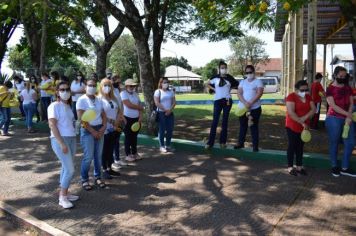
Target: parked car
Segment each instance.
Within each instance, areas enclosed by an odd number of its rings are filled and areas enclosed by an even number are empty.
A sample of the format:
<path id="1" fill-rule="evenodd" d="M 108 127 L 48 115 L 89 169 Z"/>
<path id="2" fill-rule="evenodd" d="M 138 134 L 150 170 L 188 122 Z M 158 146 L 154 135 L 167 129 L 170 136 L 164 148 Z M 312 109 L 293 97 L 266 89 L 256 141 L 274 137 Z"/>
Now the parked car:
<path id="1" fill-rule="evenodd" d="M 262 80 L 262 81 L 264 85 L 264 93 L 275 93 L 280 91 L 280 84 L 277 76 L 266 76 L 264 77 L 258 77 L 258 79 Z"/>

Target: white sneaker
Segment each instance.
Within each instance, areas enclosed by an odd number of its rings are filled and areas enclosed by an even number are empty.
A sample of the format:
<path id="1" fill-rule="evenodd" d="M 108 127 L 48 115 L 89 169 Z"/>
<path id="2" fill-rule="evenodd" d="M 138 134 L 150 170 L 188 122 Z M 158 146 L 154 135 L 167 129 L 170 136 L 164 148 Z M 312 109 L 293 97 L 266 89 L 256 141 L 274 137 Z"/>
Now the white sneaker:
<path id="1" fill-rule="evenodd" d="M 163 153 L 167 153 L 167 149 L 164 147 L 160 147 L 160 152 Z"/>
<path id="2" fill-rule="evenodd" d="M 127 155 L 129 156 L 126 156 L 125 160 L 128 162 L 134 162 L 135 160 L 135 158 L 131 155 Z"/>
<path id="3" fill-rule="evenodd" d="M 66 209 L 71 208 L 74 206 L 68 199 L 66 196 L 60 196 L 59 199 L 59 205 Z"/>
<path id="4" fill-rule="evenodd" d="M 79 196 L 75 195 L 68 194 L 67 197 L 68 200 L 72 202 L 75 201 L 79 200 Z"/>
<path id="5" fill-rule="evenodd" d="M 113 163 L 111 166 L 111 169 L 115 171 L 119 171 L 122 167 L 117 163 Z"/>
<path id="6" fill-rule="evenodd" d="M 117 163 L 121 166 L 127 166 L 128 165 L 126 161 L 122 159 L 123 160 L 120 159 Z"/>
<path id="7" fill-rule="evenodd" d="M 135 155 L 134 153 L 134 157 L 136 160 L 140 160 L 144 158 L 141 156 L 140 156 L 137 152 Z"/>
<path id="8" fill-rule="evenodd" d="M 175 151 L 175 149 L 168 146 L 165 147 L 166 151 L 166 152 L 170 152 L 171 153 Z"/>

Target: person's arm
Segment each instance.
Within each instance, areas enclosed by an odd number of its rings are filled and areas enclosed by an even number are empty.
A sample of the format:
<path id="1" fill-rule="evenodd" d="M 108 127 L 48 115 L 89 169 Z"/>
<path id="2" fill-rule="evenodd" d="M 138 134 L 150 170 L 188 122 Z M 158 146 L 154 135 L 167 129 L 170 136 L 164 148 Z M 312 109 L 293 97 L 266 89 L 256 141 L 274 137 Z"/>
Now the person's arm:
<path id="1" fill-rule="evenodd" d="M 82 121 L 81 120 L 82 116 L 85 111 L 80 109 L 75 110 L 77 111 L 77 116 L 79 121 L 81 121 L 84 125 L 83 127 L 86 129 L 95 137 L 98 135 L 98 132 L 89 125 L 89 123 Z"/>
<path id="2" fill-rule="evenodd" d="M 316 109 L 314 102 L 311 99 L 310 104 L 310 106 L 311 108 L 309 112 L 303 116 L 301 118 L 303 122 L 303 123 L 307 120 L 313 117 L 315 113 Z"/>
<path id="3" fill-rule="evenodd" d="M 259 87 L 258 86 L 256 95 L 251 101 L 247 102 L 250 103 L 251 106 L 253 104 L 261 98 L 263 94 L 264 89 L 263 87 Z"/>
<path id="4" fill-rule="evenodd" d="M 62 151 L 64 154 L 68 153 L 68 148 L 66 144 L 65 144 L 63 139 L 57 127 L 57 119 L 53 118 L 50 118 L 48 124 L 49 122 L 49 126 L 54 136 L 61 147 Z"/>
<path id="5" fill-rule="evenodd" d="M 352 120 L 353 104 L 353 98 L 354 97 L 350 96 L 350 103 L 348 111 L 349 116 L 346 118 L 345 123 L 349 125 L 351 124 Z"/>
<path id="6" fill-rule="evenodd" d="M 102 120 L 102 124 L 103 126 L 99 129 L 98 133 L 100 134 L 97 137 L 98 139 L 102 137 L 104 135 L 107 125 L 107 119 L 106 115 L 104 111 L 102 111 L 101 116 Z"/>
<path id="7" fill-rule="evenodd" d="M 247 109 L 249 109 L 251 105 L 252 104 L 250 104 L 244 99 L 243 94 L 243 89 L 241 85 L 238 89 L 237 94 L 238 98 L 244 105 Z"/>
<path id="8" fill-rule="evenodd" d="M 345 116 L 351 119 L 352 119 L 352 113 L 349 112 L 350 111 L 346 111 L 337 105 L 336 105 L 333 97 L 332 96 L 328 96 L 327 99 L 327 101 L 330 107 L 332 107 L 332 109 L 336 112 Z M 351 112 L 352 112 L 352 105 L 351 107 Z M 350 95 L 350 99 L 351 101 L 351 97 Z"/>
<path id="9" fill-rule="evenodd" d="M 165 112 L 166 111 L 163 106 L 160 102 L 160 97 L 161 93 L 159 89 L 158 92 L 159 95 L 157 96 L 154 96 L 154 102 L 157 108 L 158 107 L 161 111 Z M 156 93 L 154 94 L 156 95 Z"/>
<path id="10" fill-rule="evenodd" d="M 38 97 L 37 98 L 37 94 L 33 89 L 32 98 L 34 101 L 37 101 Z"/>
<path id="11" fill-rule="evenodd" d="M 295 113 L 295 103 L 291 101 L 287 101 L 286 103 L 287 109 L 288 114 L 291 119 L 302 125 L 303 125 L 305 120 L 304 120 Z"/>
<path id="12" fill-rule="evenodd" d="M 122 101 L 124 105 L 128 107 L 129 108 L 141 111 L 143 110 L 143 107 L 139 104 L 137 104 L 137 105 L 130 102 L 129 99 L 124 100 Z"/>

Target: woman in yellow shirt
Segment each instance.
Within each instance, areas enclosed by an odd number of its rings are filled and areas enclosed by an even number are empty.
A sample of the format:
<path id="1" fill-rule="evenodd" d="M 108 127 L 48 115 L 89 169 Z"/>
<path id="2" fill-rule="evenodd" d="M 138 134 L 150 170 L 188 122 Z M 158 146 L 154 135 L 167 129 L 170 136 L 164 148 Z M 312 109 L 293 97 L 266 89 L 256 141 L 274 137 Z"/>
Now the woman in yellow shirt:
<path id="1" fill-rule="evenodd" d="M 8 131 L 11 119 L 11 110 L 9 102 L 10 104 L 10 99 L 14 96 L 12 92 L 9 91 L 13 86 L 11 82 L 9 80 L 4 83 L 5 84 L 0 85 L 0 123 L 1 135 L 4 136 L 9 136 L 9 135 Z"/>

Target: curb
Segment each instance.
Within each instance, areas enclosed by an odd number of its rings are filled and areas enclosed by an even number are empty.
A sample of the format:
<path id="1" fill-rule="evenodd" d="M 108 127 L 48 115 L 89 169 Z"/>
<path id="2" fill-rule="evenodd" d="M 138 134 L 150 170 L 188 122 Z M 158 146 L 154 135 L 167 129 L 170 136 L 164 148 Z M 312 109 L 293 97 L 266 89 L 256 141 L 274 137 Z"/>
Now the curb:
<path id="1" fill-rule="evenodd" d="M 45 236 L 49 235 L 60 236 L 69 236 L 71 235 L 50 225 L 18 209 L 7 204 L 2 201 L 0 201 L 0 210 L 16 224 L 22 228 L 27 229 L 31 231 L 36 233 L 36 235 L 41 235 Z"/>
<path id="2" fill-rule="evenodd" d="M 259 160 L 268 161 L 272 162 L 286 164 L 286 151 L 265 149 L 262 149 L 258 152 L 253 152 L 251 148 L 247 148 L 241 149 L 236 150 L 231 147 L 229 147 L 222 149 L 217 146 L 212 147 L 210 150 L 204 150 L 204 143 L 200 142 L 186 140 L 180 139 L 172 139 L 172 146 L 177 149 L 180 149 L 197 153 L 205 153 L 220 157 L 231 156 L 237 158 L 241 160 Z M 329 156 L 325 154 L 315 153 L 304 153 L 303 158 L 303 164 L 308 167 L 327 169 L 331 169 L 330 163 Z M 158 142 L 158 138 L 146 135 L 140 134 L 139 133 L 138 138 L 139 144 L 150 146 L 159 147 Z M 39 123 L 35 123 L 34 127 L 41 131 L 45 131 L 49 132 L 48 124 Z M 356 159 L 350 159 L 350 168 L 355 169 L 356 171 Z M 16 119 L 12 119 L 13 123 L 20 126 L 25 126 L 23 122 Z"/>

